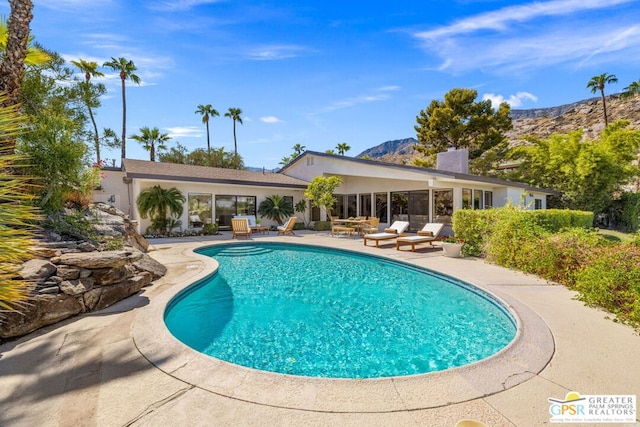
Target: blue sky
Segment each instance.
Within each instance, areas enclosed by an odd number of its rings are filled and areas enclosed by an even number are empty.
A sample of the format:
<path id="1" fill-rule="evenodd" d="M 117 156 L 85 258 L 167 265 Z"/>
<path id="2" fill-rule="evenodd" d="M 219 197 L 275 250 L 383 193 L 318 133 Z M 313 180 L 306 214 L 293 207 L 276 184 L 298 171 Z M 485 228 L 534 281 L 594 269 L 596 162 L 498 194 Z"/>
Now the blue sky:
<path id="1" fill-rule="evenodd" d="M 616 93 L 640 77 L 640 0 L 474 1 L 311 1 L 139 0 L 36 0 L 31 28 L 36 41 L 69 60 L 81 58 L 102 63 L 115 56 L 134 60 L 142 85 L 127 84 L 127 134 L 132 135 L 144 126 L 157 127 L 191 150 L 206 146 L 206 130 L 195 110 L 199 104 L 211 104 L 222 116 L 210 119 L 212 146 L 233 150 L 232 120 L 223 116 L 229 107 L 242 108 L 244 125 L 238 125 L 238 150 L 248 166 L 274 168 L 298 143 L 313 151 L 326 151 L 345 141 L 352 149 L 346 154 L 353 156 L 384 141 L 415 136 L 415 116 L 434 99 L 442 99 L 445 92 L 457 87 L 477 89 L 479 97 L 508 101 L 516 109 L 541 108 L 569 103 L 594 96 L 585 87 L 590 78 L 605 72 L 616 75 L 620 82 L 607 88 L 607 93 Z M 105 69 L 108 92 L 96 114 L 99 127 L 110 127 L 121 134 L 121 105 L 119 76 Z M 127 141 L 127 158 L 149 159 L 136 141 Z M 120 159 L 120 151 L 109 151 L 103 157 Z M 1 3 L 0 13 L 8 17 L 8 2 Z"/>

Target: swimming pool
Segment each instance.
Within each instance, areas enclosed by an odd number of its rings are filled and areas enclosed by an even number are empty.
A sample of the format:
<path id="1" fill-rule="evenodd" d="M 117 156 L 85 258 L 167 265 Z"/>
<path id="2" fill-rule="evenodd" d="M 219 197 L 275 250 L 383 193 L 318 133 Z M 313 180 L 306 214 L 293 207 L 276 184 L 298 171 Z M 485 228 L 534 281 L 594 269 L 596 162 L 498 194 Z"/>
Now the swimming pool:
<path id="1" fill-rule="evenodd" d="M 194 284 L 171 300 L 165 312 L 165 323 L 173 335 L 192 348 L 225 361 L 256 369 L 305 376 L 339 378 L 373 378 L 409 375 L 438 371 L 475 362 L 488 357 L 504 348 L 516 335 L 516 324 L 507 309 L 491 296 L 471 286 L 417 267 L 376 257 L 331 249 L 300 245 L 252 242 L 244 244 L 225 244 L 199 249 L 198 253 L 216 258 L 220 265 L 216 273 Z"/>

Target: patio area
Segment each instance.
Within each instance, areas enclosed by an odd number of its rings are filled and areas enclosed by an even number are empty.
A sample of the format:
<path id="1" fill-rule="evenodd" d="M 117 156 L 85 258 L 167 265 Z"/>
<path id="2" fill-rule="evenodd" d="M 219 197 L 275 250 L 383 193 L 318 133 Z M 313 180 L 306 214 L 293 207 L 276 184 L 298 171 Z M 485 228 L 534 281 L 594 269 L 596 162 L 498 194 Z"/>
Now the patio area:
<path id="1" fill-rule="evenodd" d="M 394 240 L 376 247 L 364 247 L 362 239 L 331 237 L 329 232 L 296 231 L 295 236 L 253 235 L 252 240 L 327 245 L 401 260 L 462 279 L 490 292 L 515 308 L 524 325 L 520 343 L 502 352 L 486 364 L 408 378 L 373 380 L 325 380 L 263 373 L 212 360 L 176 342 L 158 320 L 167 301 L 175 292 L 210 272 L 216 262 L 194 254 L 193 248 L 230 239 L 231 231 L 219 236 L 153 240 L 150 255 L 168 267 L 167 275 L 141 293 L 104 310 L 70 319 L 0 346 L 0 426 L 56 426 L 291 425 L 454 426 L 459 419 L 472 418 L 493 426 L 528 426 L 549 424 L 549 397 L 562 398 L 570 391 L 586 394 L 640 395 L 640 337 L 631 328 L 611 321 L 605 312 L 584 306 L 571 291 L 538 278 L 485 263 L 477 258 L 443 258 L 440 248 L 416 247 L 416 252 L 397 251 Z"/>

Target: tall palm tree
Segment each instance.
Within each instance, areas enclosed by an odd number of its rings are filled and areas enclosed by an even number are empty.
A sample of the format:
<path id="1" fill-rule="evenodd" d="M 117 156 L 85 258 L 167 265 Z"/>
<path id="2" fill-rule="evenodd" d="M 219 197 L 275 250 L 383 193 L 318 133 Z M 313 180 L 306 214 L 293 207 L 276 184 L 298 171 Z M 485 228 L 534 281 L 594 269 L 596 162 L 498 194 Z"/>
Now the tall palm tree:
<path id="1" fill-rule="evenodd" d="M 227 113 L 225 113 L 225 117 L 230 117 L 233 121 L 234 146 L 234 152 L 237 157 L 237 149 L 236 126 L 236 122 L 243 124 L 242 118 L 241 117 L 242 111 L 240 108 L 236 108 L 230 107 Z"/>
<path id="2" fill-rule="evenodd" d="M 606 106 L 606 101 L 604 92 L 605 86 L 612 83 L 616 83 L 618 80 L 616 76 L 612 74 L 605 73 L 593 77 L 588 83 L 586 87 L 592 90 L 590 91 L 595 94 L 598 91 L 600 91 L 602 99 L 605 124 L 606 127 L 608 124 L 608 120 Z"/>
<path id="3" fill-rule="evenodd" d="M 137 68 L 132 61 L 122 57 L 117 59 L 112 56 L 111 61 L 104 62 L 103 66 L 108 67 L 115 71 L 119 71 L 119 75 L 121 79 L 122 87 L 123 118 L 121 148 L 121 157 L 122 159 L 126 158 L 126 100 L 125 81 L 130 80 L 136 84 L 140 84 L 140 78 L 134 73 L 137 69 Z"/>
<path id="4" fill-rule="evenodd" d="M 296 156 L 298 156 L 303 153 L 306 150 L 306 146 L 304 146 L 298 143 L 299 144 L 295 144 L 292 148 L 293 149 Z"/>
<path id="5" fill-rule="evenodd" d="M 183 205 L 186 200 L 185 196 L 175 187 L 165 189 L 157 185 L 141 191 L 136 201 L 140 215 L 143 219 L 150 218 L 152 223 L 152 227 L 163 233 L 167 232 L 166 228 L 169 223 L 169 217 L 177 218 L 182 215 L 184 207 Z"/>
<path id="6" fill-rule="evenodd" d="M 347 151 L 351 149 L 351 147 L 346 143 L 339 143 L 338 145 L 337 143 L 336 150 L 339 152 L 337 153 L 344 156 Z"/>
<path id="7" fill-rule="evenodd" d="M 622 99 L 627 99 L 640 95 L 640 80 L 632 82 L 628 85 L 630 86 L 625 87 L 621 95 Z"/>
<path id="8" fill-rule="evenodd" d="M 0 92 L 6 93 L 5 106 L 13 105 L 17 105 L 20 101 L 22 78 L 24 74 L 24 63 L 26 56 L 30 33 L 30 23 L 33 17 L 33 4 L 31 0 L 24 0 L 18 1 L 14 0 L 9 2 L 11 10 L 8 25 L 8 36 L 6 48 L 0 64 Z"/>
<path id="9" fill-rule="evenodd" d="M 209 154 L 211 149 L 210 142 L 209 121 L 210 117 L 219 116 L 219 112 L 215 109 L 209 104 L 205 105 L 199 104 L 194 114 L 202 114 L 202 122 L 206 125 L 207 137 L 207 151 Z"/>
<path id="10" fill-rule="evenodd" d="M 102 72 L 98 71 L 98 66 L 97 62 L 87 61 L 83 59 L 73 60 L 70 62 L 77 67 L 80 71 L 85 73 L 85 83 L 80 85 L 80 87 L 83 94 L 83 99 L 87 107 L 94 129 L 94 142 L 96 153 L 96 161 L 98 165 L 101 161 L 99 132 L 91 106 L 90 85 L 90 77 L 100 77 L 105 75 Z"/>
<path id="11" fill-rule="evenodd" d="M 141 128 L 140 129 L 140 135 L 136 134 L 132 135 L 131 138 L 141 143 L 144 149 L 150 152 L 150 161 L 155 161 L 156 149 L 161 150 L 167 149 L 165 142 L 169 141 L 171 138 L 167 133 L 160 133 L 159 129 L 156 126 L 152 129 L 146 126 Z"/>
<path id="12" fill-rule="evenodd" d="M 13 0 L 9 2 L 11 9 L 8 23 L 0 25 L 0 48 L 2 52 L 2 59 L 0 63 L 0 93 L 6 94 L 0 101 L 0 107 L 17 106 L 20 102 L 22 82 L 25 69 L 25 60 L 35 64 L 44 64 L 50 59 L 48 54 L 39 49 L 29 47 L 30 37 L 30 23 L 33 16 L 32 12 L 33 4 L 31 0 Z M 11 153 L 15 149 L 16 135 L 4 135 L 0 141 L 0 145 L 8 148 Z"/>

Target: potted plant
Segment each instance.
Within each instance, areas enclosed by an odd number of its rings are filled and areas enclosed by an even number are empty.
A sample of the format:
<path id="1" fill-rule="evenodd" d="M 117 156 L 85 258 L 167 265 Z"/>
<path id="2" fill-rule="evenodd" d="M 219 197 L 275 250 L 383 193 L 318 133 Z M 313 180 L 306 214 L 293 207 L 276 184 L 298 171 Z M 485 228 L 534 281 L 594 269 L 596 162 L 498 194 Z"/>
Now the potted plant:
<path id="1" fill-rule="evenodd" d="M 443 250 L 443 254 L 444 256 L 456 258 L 461 257 L 461 253 L 464 242 L 464 240 L 460 238 L 450 237 L 452 236 L 448 236 L 443 239 L 441 243 Z"/>

